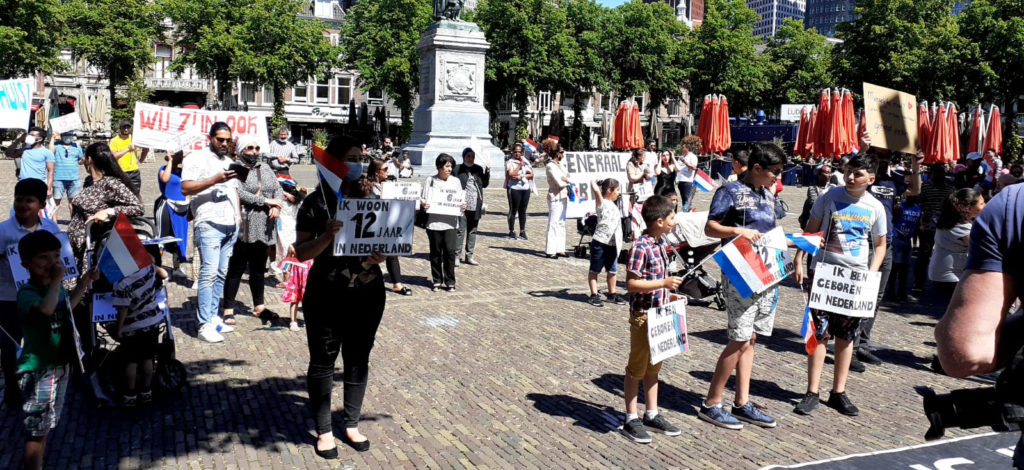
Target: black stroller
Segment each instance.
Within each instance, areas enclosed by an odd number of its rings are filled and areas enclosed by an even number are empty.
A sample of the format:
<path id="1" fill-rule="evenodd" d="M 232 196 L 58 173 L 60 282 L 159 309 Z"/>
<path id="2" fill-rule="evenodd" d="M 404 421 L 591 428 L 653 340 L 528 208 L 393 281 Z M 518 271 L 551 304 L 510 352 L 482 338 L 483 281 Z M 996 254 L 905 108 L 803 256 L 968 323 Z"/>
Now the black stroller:
<path id="1" fill-rule="evenodd" d="M 113 291 L 113 286 L 103 275 L 94 282 L 83 302 L 89 313 L 89 323 L 85 366 L 85 373 L 94 397 L 102 403 L 113 404 L 111 397 L 120 397 L 123 385 L 124 362 L 116 336 L 117 323 L 116 310 L 112 314 L 103 299 Z M 183 364 L 175 358 L 175 344 L 170 319 L 166 289 L 161 283 L 159 287 L 158 300 L 162 299 L 165 315 L 163 322 L 159 326 L 159 343 L 153 358 L 154 374 L 153 388 L 157 395 L 179 392 L 186 383 L 186 372 Z M 89 268 L 95 267 L 112 230 L 112 222 L 94 227 L 91 221 L 86 227 L 86 263 Z M 131 216 L 130 220 L 136 233 L 143 242 L 153 239 L 154 227 L 148 218 Z M 160 247 L 154 243 L 145 247 L 155 259 L 159 259 Z"/>
<path id="2" fill-rule="evenodd" d="M 577 219 L 577 231 L 580 236 L 579 242 L 573 251 L 576 258 L 582 258 L 584 259 L 588 257 L 587 245 L 589 245 L 589 241 L 584 245 L 584 238 L 593 236 L 597 226 L 598 219 L 596 214 L 590 214 L 585 217 Z"/>
<path id="3" fill-rule="evenodd" d="M 687 296 L 689 305 L 708 306 L 713 302 L 718 310 L 725 310 L 723 291 L 718 280 L 707 273 L 702 263 L 719 248 L 721 240 L 704 236 L 704 229 L 707 219 L 708 212 L 678 212 L 676 216 L 676 225 L 671 233 L 665 234 L 668 256 L 668 270 L 671 275 L 683 277 L 683 281 L 676 292 Z"/>

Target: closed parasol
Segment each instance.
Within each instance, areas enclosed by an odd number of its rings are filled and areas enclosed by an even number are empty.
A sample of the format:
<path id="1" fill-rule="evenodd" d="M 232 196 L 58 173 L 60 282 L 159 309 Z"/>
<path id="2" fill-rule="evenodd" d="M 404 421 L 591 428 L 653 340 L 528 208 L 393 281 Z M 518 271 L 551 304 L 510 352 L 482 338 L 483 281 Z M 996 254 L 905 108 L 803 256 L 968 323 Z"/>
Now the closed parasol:
<path id="1" fill-rule="evenodd" d="M 731 136 L 731 129 L 729 123 L 729 117 L 728 102 L 724 94 L 720 99 L 720 105 L 718 115 L 719 119 L 716 121 L 720 123 L 718 138 L 718 152 L 723 152 L 729 149 L 732 145 Z"/>
<path id="2" fill-rule="evenodd" d="M 818 107 L 816 106 L 811 108 L 808 116 L 807 131 L 805 138 L 804 149 L 804 154 L 808 156 L 812 155 L 816 157 L 819 156 L 816 145 L 818 128 L 817 124 L 818 114 Z"/>
<path id="3" fill-rule="evenodd" d="M 628 149 L 627 143 L 626 130 L 630 112 L 625 102 L 619 104 L 619 106 L 616 113 L 613 128 L 612 139 L 612 147 L 621 150 Z"/>
<path id="4" fill-rule="evenodd" d="M 824 89 L 819 99 L 817 122 L 815 134 L 815 151 L 818 156 L 827 157 L 834 156 L 829 151 L 829 142 L 831 130 L 831 93 L 830 89 Z"/>
<path id="5" fill-rule="evenodd" d="M 829 124 L 829 132 L 827 138 L 826 152 L 828 156 L 835 158 L 842 155 L 842 142 L 845 137 L 845 131 L 843 127 L 842 104 L 841 92 L 837 89 L 832 92 L 830 103 Z"/>
<path id="6" fill-rule="evenodd" d="M 971 114 L 972 118 L 970 124 L 971 130 L 968 145 L 968 153 L 973 152 L 978 152 L 980 147 L 984 147 L 985 129 L 985 120 L 983 112 L 979 105 Z"/>
<path id="7" fill-rule="evenodd" d="M 961 155 L 960 146 L 958 114 L 955 104 L 951 102 L 947 104 L 947 131 L 948 161 L 955 162 L 959 161 Z"/>
<path id="8" fill-rule="evenodd" d="M 808 122 L 808 118 L 809 118 L 807 109 L 805 107 L 801 109 L 796 140 L 793 150 L 792 155 L 806 158 L 807 156 L 805 145 L 806 141 Z"/>
<path id="9" fill-rule="evenodd" d="M 984 150 L 994 149 L 997 155 L 1003 155 L 1003 137 L 1000 109 L 993 104 L 990 109 L 988 121 L 988 128 L 985 139 Z"/>
<path id="10" fill-rule="evenodd" d="M 927 101 L 922 101 L 918 107 L 918 149 L 926 154 L 926 160 L 928 153 L 932 132 L 932 128 L 929 116 L 929 110 Z"/>
<path id="11" fill-rule="evenodd" d="M 856 126 L 854 111 L 853 94 L 848 90 L 844 89 L 842 100 L 842 118 L 844 134 L 841 149 L 841 154 L 852 154 L 854 145 L 857 141 Z"/>
<path id="12" fill-rule="evenodd" d="M 700 119 L 698 125 L 698 129 L 697 134 L 701 142 L 701 146 L 700 153 L 705 154 L 710 153 L 710 134 L 711 122 L 713 118 L 712 113 L 711 95 L 706 95 L 703 100 L 701 108 Z"/>
<path id="13" fill-rule="evenodd" d="M 630 115 L 629 128 L 627 134 L 630 140 L 629 141 L 630 148 L 640 148 L 644 147 L 643 133 L 641 125 L 639 106 L 634 103 L 630 110 Z"/>

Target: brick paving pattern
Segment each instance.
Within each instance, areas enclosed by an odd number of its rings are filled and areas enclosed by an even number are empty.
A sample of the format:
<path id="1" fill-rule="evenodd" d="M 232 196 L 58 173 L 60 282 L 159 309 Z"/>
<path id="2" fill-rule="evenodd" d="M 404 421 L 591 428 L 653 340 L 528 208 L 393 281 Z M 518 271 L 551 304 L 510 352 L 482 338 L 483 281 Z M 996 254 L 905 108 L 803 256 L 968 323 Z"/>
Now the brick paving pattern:
<path id="1" fill-rule="evenodd" d="M 806 360 L 799 331 L 804 300 L 791 283 L 784 284 L 774 335 L 760 339 L 750 395 L 780 421 L 776 430 L 748 426 L 739 432 L 716 428 L 697 419 L 696 408 L 706 392 L 718 354 L 726 341 L 724 311 L 691 306 L 687 309 L 691 352 L 667 360 L 661 374 L 660 405 L 665 416 L 684 431 L 678 438 L 655 434 L 652 445 L 635 445 L 616 432 L 623 416 L 622 381 L 628 346 L 627 307 L 587 305 L 586 261 L 574 258 L 550 260 L 543 257 L 547 207 L 543 192 L 531 198 L 527 242 L 505 239 L 507 202 L 497 173 L 486 193 L 490 213 L 481 220 L 476 267 L 463 265 L 457 269 L 458 293 L 430 293 L 427 239 L 419 229 L 415 237 L 416 255 L 401 261 L 413 297 L 388 294 L 386 311 L 371 358 L 371 371 L 361 430 L 373 442 L 370 452 L 358 454 L 339 442 L 341 460 L 326 462 L 313 455 L 314 436 L 305 391 L 306 333 L 287 330 L 287 306 L 280 302 L 281 289 L 267 288 L 267 307 L 283 317 L 280 322 L 268 325 L 239 309 L 237 330 L 218 345 L 195 340 L 195 293 L 188 281 L 168 286 L 179 358 L 187 366 L 189 383 L 182 393 L 141 409 L 99 408 L 79 390 L 71 390 L 58 428 L 48 436 L 47 468 L 203 468 L 226 469 L 275 468 L 468 468 L 517 469 L 582 468 L 752 468 L 772 464 L 788 464 L 922 443 L 926 423 L 914 385 L 930 385 L 941 391 L 980 384 L 936 375 L 927 368 L 934 351 L 933 327 L 945 307 L 928 299 L 904 305 L 884 304 L 875 329 L 885 364 L 851 376 L 847 389 L 861 416 L 849 419 L 824 406 L 807 418 L 790 412 L 806 387 Z M 0 468 L 14 468 L 22 457 L 21 413 L 4 408 L 0 412 Z M 144 204 L 150 213 L 158 190 L 155 180 L 159 162 L 144 163 Z M 792 209 L 801 207 L 805 190 L 788 186 L 782 194 Z M 0 186 L 13 188 L 13 162 L 0 161 Z M 312 184 L 315 176 L 311 166 L 302 165 L 292 172 L 301 183 Z M 11 188 L 0 194 L 0 218 L 6 218 L 13 196 Z M 571 219 L 567 231 L 569 252 L 579 238 Z M 831 383 L 831 359 L 822 378 L 823 400 Z M 697 192 L 697 208 L 707 208 L 711 195 Z M 252 307 L 247 285 L 239 290 L 240 303 Z M 795 213 L 782 221 L 787 231 L 797 231 Z M 341 410 L 340 368 L 333 406 Z M 335 433 L 341 432 L 340 410 L 335 412 Z M 346 310 L 340 298 L 338 315 L 358 315 Z M 725 399 L 732 400 L 731 381 Z M 951 430 L 951 437 L 969 434 Z"/>

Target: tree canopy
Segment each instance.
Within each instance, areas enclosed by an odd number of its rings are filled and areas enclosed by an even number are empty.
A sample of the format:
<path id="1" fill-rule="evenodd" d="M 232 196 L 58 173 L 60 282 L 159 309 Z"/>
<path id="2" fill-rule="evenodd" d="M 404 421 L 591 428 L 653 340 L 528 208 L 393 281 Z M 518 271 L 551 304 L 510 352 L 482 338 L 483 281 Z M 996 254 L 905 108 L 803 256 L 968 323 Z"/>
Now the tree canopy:
<path id="1" fill-rule="evenodd" d="M 66 34 L 67 28 L 65 11 L 60 0 L 36 0 L 30 1 L 0 0 L 0 9 L 3 13 L 3 19 L 0 23 L 0 57 L 5 58 L 0 63 L 0 79 L 8 79 L 28 76 L 38 72 L 49 73 L 64 70 L 67 64 L 61 59 L 61 47 L 59 40 Z"/>
<path id="2" fill-rule="evenodd" d="M 768 77 L 770 85 L 763 95 L 762 105 L 765 109 L 776 110 L 784 103 L 816 103 L 821 89 L 835 85 L 830 66 L 832 62 L 832 46 L 828 43 L 826 38 L 812 29 L 805 29 L 802 22 L 786 19 L 773 37 L 768 40 L 765 53 L 768 63 Z"/>
<path id="3" fill-rule="evenodd" d="M 722 93 L 728 97 L 731 109 L 739 110 L 754 109 L 761 105 L 759 100 L 768 87 L 768 69 L 765 58 L 755 48 L 762 40 L 752 34 L 759 16 L 747 6 L 745 0 L 710 0 L 705 3 L 705 20 L 695 31 L 687 53 L 687 59 L 691 70 L 690 81 L 691 109 L 702 101 L 697 98 L 710 93 Z"/>

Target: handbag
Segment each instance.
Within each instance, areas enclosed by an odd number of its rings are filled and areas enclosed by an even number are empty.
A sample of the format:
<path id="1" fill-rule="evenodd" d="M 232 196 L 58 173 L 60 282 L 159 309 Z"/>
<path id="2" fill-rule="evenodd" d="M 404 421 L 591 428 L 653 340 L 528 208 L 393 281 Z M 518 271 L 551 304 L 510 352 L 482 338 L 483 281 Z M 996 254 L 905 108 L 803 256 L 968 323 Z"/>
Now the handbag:
<path id="1" fill-rule="evenodd" d="M 421 204 L 416 212 L 414 220 L 414 226 L 421 228 L 426 229 L 428 224 L 428 215 L 425 208 Z M 432 188 L 433 184 L 433 178 L 431 178 L 428 184 L 428 188 Z"/>

